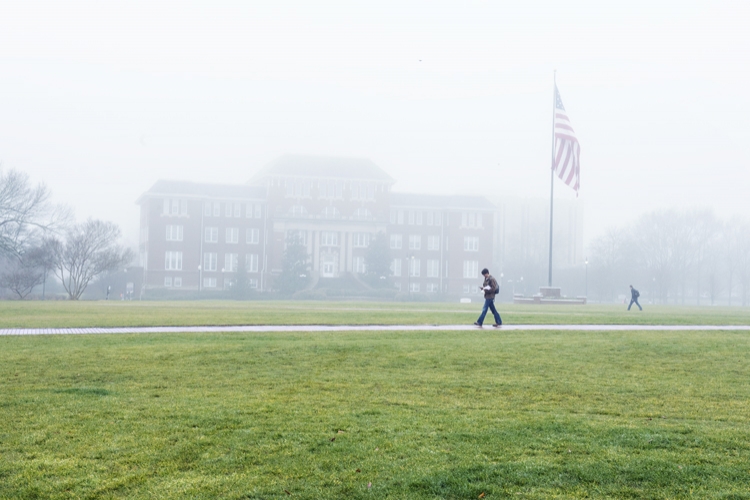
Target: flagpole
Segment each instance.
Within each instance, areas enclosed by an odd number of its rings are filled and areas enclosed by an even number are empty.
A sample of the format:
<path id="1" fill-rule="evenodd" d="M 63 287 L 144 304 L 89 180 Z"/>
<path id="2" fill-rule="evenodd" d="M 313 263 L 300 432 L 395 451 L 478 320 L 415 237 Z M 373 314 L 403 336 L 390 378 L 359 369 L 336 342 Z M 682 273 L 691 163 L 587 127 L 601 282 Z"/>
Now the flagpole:
<path id="1" fill-rule="evenodd" d="M 549 252 L 548 275 L 548 286 L 552 287 L 552 262 L 553 240 L 553 201 L 555 165 L 555 119 L 556 97 L 556 69 L 553 72 L 553 95 L 552 118 L 552 135 L 551 158 L 551 167 L 550 165 L 551 175 L 550 202 L 550 215 Z"/>

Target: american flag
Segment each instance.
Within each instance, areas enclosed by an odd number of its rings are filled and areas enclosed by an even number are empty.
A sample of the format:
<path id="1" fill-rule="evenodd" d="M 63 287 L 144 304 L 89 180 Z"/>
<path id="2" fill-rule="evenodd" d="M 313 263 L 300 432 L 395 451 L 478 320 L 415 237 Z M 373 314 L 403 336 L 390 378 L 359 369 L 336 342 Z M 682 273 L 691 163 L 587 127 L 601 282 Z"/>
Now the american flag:
<path id="1" fill-rule="evenodd" d="M 555 104 L 554 127 L 555 146 L 554 153 L 554 160 L 552 168 L 560 179 L 576 191 L 576 197 L 578 194 L 580 183 L 580 146 L 566 112 L 560 96 L 559 91 L 555 84 Z"/>

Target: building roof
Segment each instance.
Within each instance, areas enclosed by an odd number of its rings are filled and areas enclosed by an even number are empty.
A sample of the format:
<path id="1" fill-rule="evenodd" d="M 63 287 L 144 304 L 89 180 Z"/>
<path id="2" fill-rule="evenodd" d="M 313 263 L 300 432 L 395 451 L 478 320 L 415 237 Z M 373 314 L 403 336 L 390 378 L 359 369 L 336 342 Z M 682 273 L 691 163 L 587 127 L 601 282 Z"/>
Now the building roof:
<path id="1" fill-rule="evenodd" d="M 390 199 L 391 206 L 398 207 L 431 208 L 461 210 L 495 210 L 496 206 L 483 196 L 457 195 L 439 195 L 391 192 Z"/>
<path id="2" fill-rule="evenodd" d="M 271 162 L 253 177 L 252 182 L 266 177 L 281 176 L 291 176 L 337 178 L 353 180 L 367 180 L 393 183 L 394 179 L 369 159 L 359 158 L 316 156 L 294 155 L 285 155 Z"/>
<path id="3" fill-rule="evenodd" d="M 265 187 L 237 184 L 239 185 L 229 185 L 202 183 L 198 183 L 183 181 L 159 180 L 146 192 L 139 198 L 138 203 L 145 197 L 166 196 L 178 196 L 198 198 L 245 199 L 264 199 L 266 195 Z"/>

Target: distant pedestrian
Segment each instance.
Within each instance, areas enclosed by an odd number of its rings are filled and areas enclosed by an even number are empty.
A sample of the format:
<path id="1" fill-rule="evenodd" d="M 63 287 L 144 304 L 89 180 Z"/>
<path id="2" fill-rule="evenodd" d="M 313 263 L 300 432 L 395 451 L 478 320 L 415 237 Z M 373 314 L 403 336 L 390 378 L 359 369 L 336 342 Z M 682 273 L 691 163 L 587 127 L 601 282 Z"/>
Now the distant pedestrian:
<path id="1" fill-rule="evenodd" d="M 638 309 L 642 311 L 642 308 L 638 301 L 640 294 L 638 290 L 634 288 L 631 284 L 630 286 L 631 292 L 631 300 L 628 309 L 629 311 L 634 303 L 640 308 Z"/>
<path id="2" fill-rule="evenodd" d="M 502 320 L 495 307 L 494 302 L 495 297 L 499 290 L 498 284 L 494 277 L 490 275 L 489 271 L 485 268 L 481 272 L 484 277 L 483 283 L 480 287 L 484 293 L 485 302 L 480 316 L 474 324 L 477 326 L 482 327 L 488 309 L 492 311 L 495 321 L 492 327 L 499 328 L 502 324 Z"/>

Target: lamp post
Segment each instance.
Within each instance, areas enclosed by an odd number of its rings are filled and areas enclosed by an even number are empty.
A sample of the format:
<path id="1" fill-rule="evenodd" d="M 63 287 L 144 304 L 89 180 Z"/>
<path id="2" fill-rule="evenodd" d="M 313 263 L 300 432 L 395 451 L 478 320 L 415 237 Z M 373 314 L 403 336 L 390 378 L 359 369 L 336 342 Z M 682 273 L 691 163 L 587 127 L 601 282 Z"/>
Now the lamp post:
<path id="1" fill-rule="evenodd" d="M 585 297 L 587 298 L 588 295 L 587 290 L 587 274 L 588 258 L 586 258 L 585 261 Z"/>
<path id="2" fill-rule="evenodd" d="M 203 291 L 202 290 L 202 266 L 200 265 L 198 266 L 199 278 L 199 292 Z"/>

